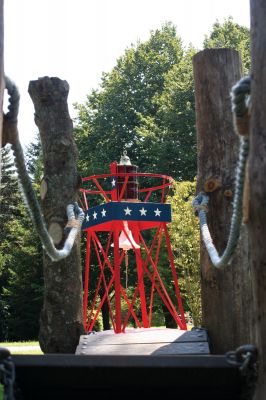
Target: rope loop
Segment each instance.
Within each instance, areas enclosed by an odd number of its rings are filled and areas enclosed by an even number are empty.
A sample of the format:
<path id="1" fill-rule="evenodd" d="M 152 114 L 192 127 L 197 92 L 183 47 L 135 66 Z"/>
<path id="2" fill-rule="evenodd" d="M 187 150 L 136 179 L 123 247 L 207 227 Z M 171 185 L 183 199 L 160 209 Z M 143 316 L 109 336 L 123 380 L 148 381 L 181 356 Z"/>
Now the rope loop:
<path id="1" fill-rule="evenodd" d="M 8 109 L 9 111 L 5 114 L 5 118 L 9 120 L 9 121 L 13 123 L 17 123 L 17 122 L 19 107 L 20 96 L 19 91 L 16 85 L 9 77 L 5 76 L 5 86 L 7 90 L 9 97 L 9 102 Z"/>
<path id="2" fill-rule="evenodd" d="M 20 96 L 17 86 L 11 81 L 12 80 L 5 75 L 5 86 L 7 90 L 9 97 L 8 111 L 3 117 L 2 143 L 2 146 L 4 146 L 8 143 L 12 144 L 17 142 L 18 140 L 17 118 L 18 116 Z"/>
<path id="3" fill-rule="evenodd" d="M 17 128 L 17 120 L 19 108 L 19 93 L 15 84 L 7 77 L 5 79 L 7 89 L 9 96 L 9 101 L 8 112 L 4 117 L 4 126 L 5 142 L 9 142 L 13 151 L 14 157 L 14 162 L 17 170 L 18 176 L 24 196 L 25 203 L 29 210 L 32 219 L 43 246 L 50 258 L 54 261 L 58 261 L 68 256 L 72 249 L 77 235 L 81 227 L 84 217 L 84 213 L 77 203 L 69 204 L 66 211 L 68 217 L 68 221 L 71 221 L 69 228 L 68 234 L 64 244 L 64 247 L 60 250 L 55 247 L 52 239 L 47 230 L 43 216 L 32 185 L 31 180 L 27 172 L 25 165 L 25 161 L 22 147 L 20 143 Z"/>
<path id="4" fill-rule="evenodd" d="M 238 242 L 242 220 L 243 206 L 243 194 L 245 175 L 246 164 L 249 151 L 249 140 L 248 136 L 249 130 L 249 108 L 250 84 L 250 77 L 245 77 L 238 82 L 232 89 L 231 95 L 232 99 L 232 107 L 235 118 L 243 122 L 236 127 L 239 134 L 240 142 L 238 163 L 236 168 L 235 191 L 233 202 L 233 210 L 232 214 L 228 241 L 222 256 L 219 255 L 214 244 L 208 227 L 206 215 L 209 198 L 206 193 L 201 192 L 193 199 L 192 206 L 196 215 L 199 217 L 202 238 L 213 265 L 217 268 L 222 268 L 229 264 Z"/>
<path id="5" fill-rule="evenodd" d="M 233 86 L 231 92 L 231 96 L 232 110 L 234 114 L 234 123 L 235 129 L 238 135 L 243 136 L 249 136 L 250 110 L 250 94 L 251 82 L 250 75 L 239 80 L 236 85 Z"/>

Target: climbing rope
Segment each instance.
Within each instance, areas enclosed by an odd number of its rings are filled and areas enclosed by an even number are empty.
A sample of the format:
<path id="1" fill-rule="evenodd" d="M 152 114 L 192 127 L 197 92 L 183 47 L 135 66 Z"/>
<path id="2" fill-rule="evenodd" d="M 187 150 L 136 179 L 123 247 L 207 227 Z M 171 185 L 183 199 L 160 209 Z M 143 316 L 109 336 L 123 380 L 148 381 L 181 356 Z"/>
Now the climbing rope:
<path id="1" fill-rule="evenodd" d="M 72 249 L 76 236 L 80 229 L 84 217 L 84 213 L 77 203 L 71 204 L 67 206 L 68 228 L 70 228 L 69 232 L 62 249 L 58 250 L 54 245 L 53 241 L 46 228 L 43 216 L 29 177 L 26 169 L 23 151 L 19 139 L 17 127 L 17 119 L 19 107 L 19 93 L 17 87 L 7 76 L 5 79 L 7 91 L 9 95 L 9 102 L 8 111 L 4 116 L 4 143 L 8 141 L 11 145 L 14 156 L 14 161 L 18 174 L 18 178 L 22 188 L 25 202 L 29 210 L 32 219 L 43 246 L 50 258 L 54 261 L 58 261 L 68 256 Z"/>
<path id="2" fill-rule="evenodd" d="M 202 238 L 213 265 L 218 268 L 223 268 L 228 264 L 232 256 L 237 245 L 240 233 L 240 229 L 242 220 L 243 196 L 243 192 L 245 175 L 245 170 L 249 149 L 249 140 L 248 136 L 249 132 L 249 115 L 250 77 L 245 77 L 240 80 L 232 89 L 231 95 L 232 107 L 234 114 L 234 122 L 235 128 L 240 140 L 239 157 L 236 170 L 235 191 L 233 202 L 233 210 L 231 220 L 229 236 L 227 244 L 222 256 L 219 255 L 214 244 L 208 227 L 206 213 L 209 200 L 209 196 L 204 192 L 200 192 L 193 200 L 192 205 L 196 214 L 199 218 Z"/>

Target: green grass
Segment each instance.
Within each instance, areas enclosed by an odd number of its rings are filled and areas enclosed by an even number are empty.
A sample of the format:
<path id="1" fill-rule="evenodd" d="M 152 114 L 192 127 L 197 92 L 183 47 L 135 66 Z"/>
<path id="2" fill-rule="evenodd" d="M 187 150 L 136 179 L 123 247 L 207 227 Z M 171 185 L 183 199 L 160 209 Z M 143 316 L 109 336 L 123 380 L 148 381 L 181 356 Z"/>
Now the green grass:
<path id="1" fill-rule="evenodd" d="M 20 342 L 2 342 L 0 343 L 0 347 L 6 347 L 10 349 L 11 355 L 16 354 L 43 354 L 39 347 L 39 342 L 35 341 L 25 342 L 27 341 L 24 341 Z M 38 346 L 38 348 L 34 349 L 31 348 L 31 346 Z M 27 348 L 28 346 L 28 350 Z M 0 399 L 1 400 L 1 396 Z"/>
<path id="2" fill-rule="evenodd" d="M 22 341 L 20 342 L 0 342 L 0 347 L 6 347 L 10 346 L 14 347 L 21 346 L 38 346 L 39 344 L 39 342 L 37 341 Z"/>
<path id="3" fill-rule="evenodd" d="M 18 350 L 12 350 L 11 352 L 11 356 L 14 355 L 43 355 L 43 352 L 42 351 L 38 349 L 34 350 L 28 350 L 22 349 L 24 350 L 19 350 L 19 347 Z"/>

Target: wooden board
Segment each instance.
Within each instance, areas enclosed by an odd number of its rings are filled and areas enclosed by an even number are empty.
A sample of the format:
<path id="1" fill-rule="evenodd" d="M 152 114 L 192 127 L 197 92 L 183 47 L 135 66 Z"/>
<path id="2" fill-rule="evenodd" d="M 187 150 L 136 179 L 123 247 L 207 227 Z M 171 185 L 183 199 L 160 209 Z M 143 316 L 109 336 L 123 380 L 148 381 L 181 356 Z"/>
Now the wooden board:
<path id="1" fill-rule="evenodd" d="M 30 356 L 20 355 L 13 355 L 16 371 L 16 386 L 19 390 L 19 394 L 16 398 L 24 398 L 28 400 L 48 400 L 98 399 L 96 400 L 117 399 L 124 397 L 128 400 L 134 400 L 138 399 L 153 400 L 158 397 L 164 399 L 209 400 L 240 400 L 243 387 L 246 380 L 241 374 L 237 366 L 228 363 L 226 356 L 200 355 L 179 355 L 154 357 L 144 356 L 121 356 L 100 355 L 87 357 L 75 355 L 51 354 L 42 356 L 34 355 Z"/>
<path id="2" fill-rule="evenodd" d="M 149 328 L 147 329 L 128 329 L 125 333 L 115 334 L 112 330 L 108 331 L 99 332 L 81 336 L 79 344 L 76 351 L 77 355 L 148 355 L 155 356 L 185 354 L 210 354 L 207 334 L 206 331 L 200 329 L 191 331 L 184 331 L 176 329 L 163 329 Z"/>

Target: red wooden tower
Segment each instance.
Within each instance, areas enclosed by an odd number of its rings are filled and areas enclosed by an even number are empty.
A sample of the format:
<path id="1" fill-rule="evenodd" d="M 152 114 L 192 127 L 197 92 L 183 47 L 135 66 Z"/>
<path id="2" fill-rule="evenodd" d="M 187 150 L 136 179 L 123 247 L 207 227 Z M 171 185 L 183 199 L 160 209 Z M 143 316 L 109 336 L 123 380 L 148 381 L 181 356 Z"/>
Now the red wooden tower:
<path id="1" fill-rule="evenodd" d="M 87 234 L 84 288 L 84 324 L 87 332 L 92 331 L 104 303 L 107 302 L 113 328 L 116 333 L 124 332 L 126 327 L 131 319 L 137 327 L 149 328 L 152 324 L 153 309 L 155 301 L 161 301 L 175 320 L 180 329 L 186 330 L 186 323 L 184 314 L 167 226 L 171 219 L 171 209 L 170 204 L 166 204 L 165 200 L 171 186 L 172 178 L 164 175 L 147 173 L 137 173 L 137 166 L 131 164 L 125 152 L 119 164 L 113 162 L 110 166 L 110 173 L 83 178 L 82 199 L 83 206 L 86 213 L 82 228 Z M 163 261 L 160 256 L 163 245 L 167 247 L 168 259 Z M 170 297 L 167 288 L 170 283 L 173 287 L 175 294 L 174 298 Z M 97 274 L 96 286 L 92 287 L 91 276 Z M 131 290 L 127 288 L 128 276 L 131 276 Z M 136 284 L 132 292 L 132 278 Z M 163 278 L 166 274 L 168 282 Z"/>

